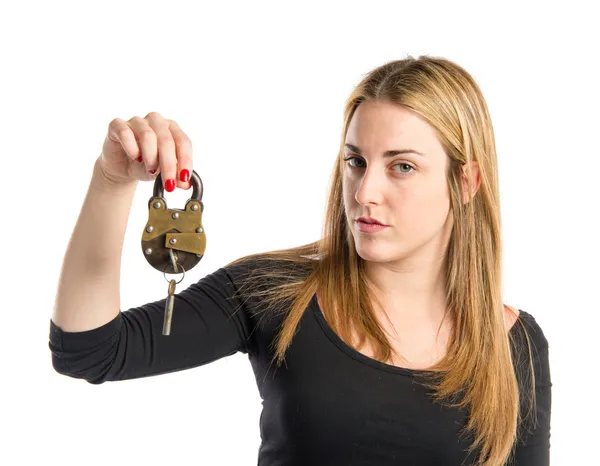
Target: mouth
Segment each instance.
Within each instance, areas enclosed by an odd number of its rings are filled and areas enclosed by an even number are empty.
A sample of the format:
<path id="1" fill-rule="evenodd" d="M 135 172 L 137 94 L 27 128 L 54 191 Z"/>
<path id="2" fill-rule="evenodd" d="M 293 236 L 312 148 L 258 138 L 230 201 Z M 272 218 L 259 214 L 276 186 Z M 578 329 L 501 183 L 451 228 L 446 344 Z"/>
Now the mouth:
<path id="1" fill-rule="evenodd" d="M 356 221 L 359 223 L 374 225 L 384 226 L 388 226 L 384 224 L 376 219 L 373 218 L 359 217 Z"/>
<path id="2" fill-rule="evenodd" d="M 384 230 L 389 226 L 387 226 L 377 222 L 371 222 L 371 223 L 360 220 L 357 220 L 356 222 L 358 230 L 362 233 L 369 234 L 374 234 Z"/>

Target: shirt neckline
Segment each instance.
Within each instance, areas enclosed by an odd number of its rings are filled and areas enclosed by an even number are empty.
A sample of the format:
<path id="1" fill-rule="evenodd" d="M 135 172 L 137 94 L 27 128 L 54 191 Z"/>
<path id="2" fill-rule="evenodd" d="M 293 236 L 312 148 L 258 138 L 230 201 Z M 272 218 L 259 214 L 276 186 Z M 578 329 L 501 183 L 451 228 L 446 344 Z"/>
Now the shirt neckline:
<path id="1" fill-rule="evenodd" d="M 388 364 L 377 360 L 365 355 L 347 344 L 337 335 L 326 320 L 318 303 L 317 295 L 315 292 L 312 297 L 309 305 L 320 327 L 330 340 L 340 349 L 345 353 L 354 359 L 362 363 L 383 371 L 412 377 L 421 376 L 433 372 L 421 369 L 414 369 Z"/>
<path id="2" fill-rule="evenodd" d="M 423 369 L 414 369 L 388 364 L 377 360 L 365 355 L 347 344 L 336 334 L 327 321 L 318 303 L 316 291 L 312 297 L 309 306 L 319 325 L 328 338 L 342 351 L 354 359 L 362 363 L 383 371 L 413 377 L 422 377 L 432 373 L 437 375 L 438 371 L 430 371 Z M 512 332 L 516 325 L 515 323 L 509 332 Z M 521 317 L 523 315 L 523 311 L 519 309 Z"/>

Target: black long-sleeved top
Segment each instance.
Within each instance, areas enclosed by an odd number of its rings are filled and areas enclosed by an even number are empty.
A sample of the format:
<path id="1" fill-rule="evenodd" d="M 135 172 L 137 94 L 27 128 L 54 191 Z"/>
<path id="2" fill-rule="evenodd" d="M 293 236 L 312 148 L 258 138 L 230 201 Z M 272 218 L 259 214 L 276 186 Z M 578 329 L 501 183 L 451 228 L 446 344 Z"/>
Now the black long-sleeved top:
<path id="1" fill-rule="evenodd" d="M 473 439 L 457 435 L 467 420 L 467 410 L 451 410 L 431 402 L 425 388 L 414 381 L 420 371 L 390 365 L 365 356 L 342 341 L 327 323 L 314 295 L 286 354 L 286 363 L 278 367 L 271 363 L 273 352 L 271 345 L 283 316 L 259 320 L 257 310 L 262 304 L 254 298 L 245 301 L 232 297 L 238 289 L 240 273 L 247 265 L 234 265 L 218 269 L 176 294 L 170 336 L 162 336 L 165 299 L 129 309 L 99 328 L 81 332 L 64 332 L 50 320 L 49 344 L 54 370 L 72 377 L 85 379 L 92 384 L 150 376 L 196 367 L 241 351 L 247 354 L 255 374 L 260 395 L 264 401 L 260 422 L 261 444 L 258 457 L 258 466 L 293 465 L 331 466 L 342 465 L 439 465 L 448 466 L 473 464 L 476 452 L 466 455 L 465 450 Z M 520 318 L 527 329 L 533 344 L 538 426 L 518 443 L 515 466 L 549 465 L 551 390 L 547 340 L 533 316 L 520 309 Z M 521 326 L 517 322 L 511 329 L 521 357 L 516 360 L 515 367 L 526 367 L 526 344 Z"/>

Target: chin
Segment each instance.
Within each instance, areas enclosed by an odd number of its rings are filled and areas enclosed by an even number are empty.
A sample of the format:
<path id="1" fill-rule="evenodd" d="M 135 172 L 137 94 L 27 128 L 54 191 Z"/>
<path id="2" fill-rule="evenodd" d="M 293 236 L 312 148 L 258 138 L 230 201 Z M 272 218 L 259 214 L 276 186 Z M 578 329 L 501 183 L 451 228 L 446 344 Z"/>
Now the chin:
<path id="1" fill-rule="evenodd" d="M 397 259 L 397 254 L 392 255 L 389 246 L 384 244 L 373 242 L 363 241 L 360 243 L 356 243 L 356 252 L 364 261 L 379 262 L 388 262 Z"/>

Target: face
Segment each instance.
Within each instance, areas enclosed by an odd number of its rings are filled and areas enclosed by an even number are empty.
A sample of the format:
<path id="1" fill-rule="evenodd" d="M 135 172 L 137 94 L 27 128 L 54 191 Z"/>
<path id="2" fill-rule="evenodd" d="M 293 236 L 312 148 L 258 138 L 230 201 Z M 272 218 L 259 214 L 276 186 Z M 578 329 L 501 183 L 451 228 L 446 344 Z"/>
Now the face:
<path id="1" fill-rule="evenodd" d="M 415 113 L 404 107 L 392 103 L 380 101 L 365 101 L 360 104 L 351 120 L 345 143 L 355 147 L 344 146 L 343 193 L 346 217 L 356 245 L 358 255 L 367 261 L 386 262 L 402 259 L 420 252 L 440 255 L 444 253 L 452 224 L 449 192 L 445 175 L 448 159 L 431 126 Z M 374 218 L 388 226 L 377 232 L 361 232 L 357 220 L 361 216 Z M 411 152 L 385 156 L 386 151 L 409 149 L 416 151 L 423 155 Z"/>

